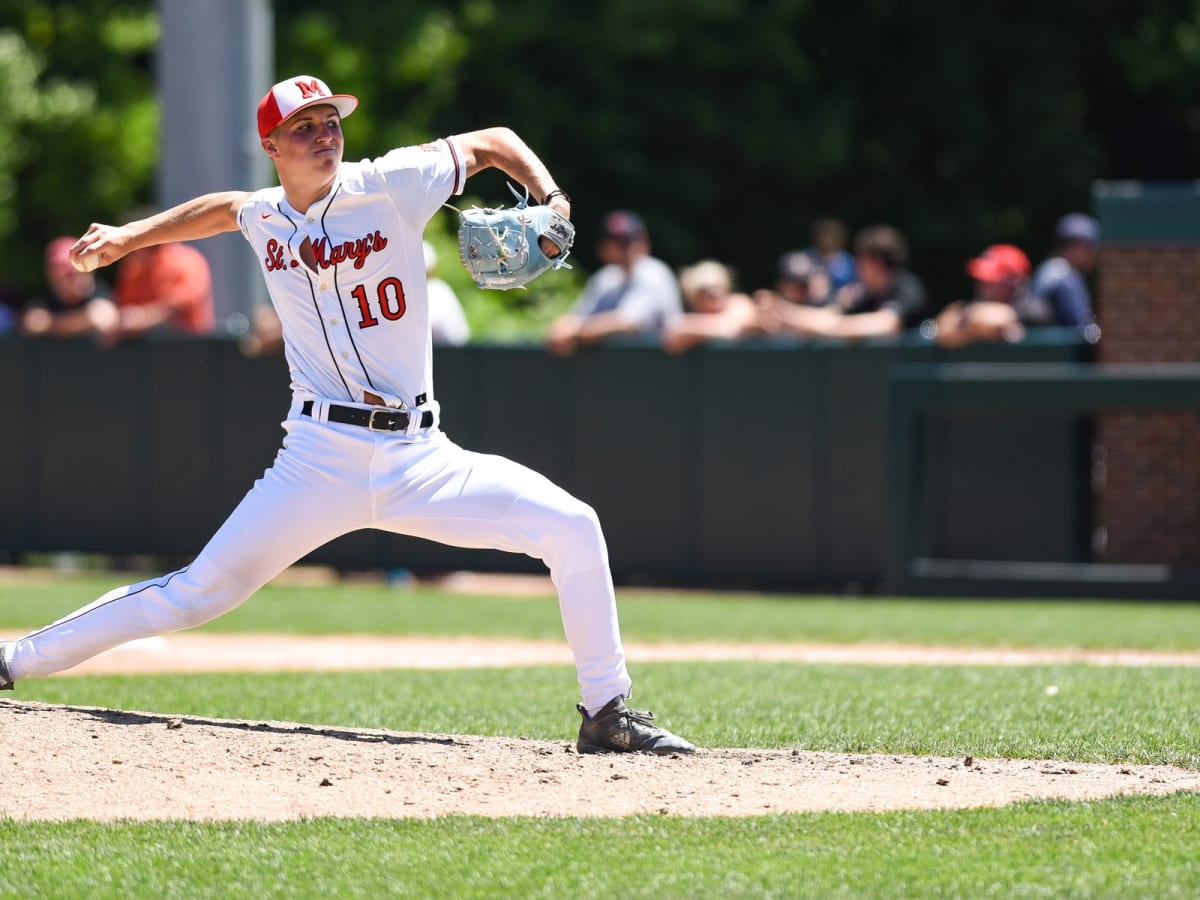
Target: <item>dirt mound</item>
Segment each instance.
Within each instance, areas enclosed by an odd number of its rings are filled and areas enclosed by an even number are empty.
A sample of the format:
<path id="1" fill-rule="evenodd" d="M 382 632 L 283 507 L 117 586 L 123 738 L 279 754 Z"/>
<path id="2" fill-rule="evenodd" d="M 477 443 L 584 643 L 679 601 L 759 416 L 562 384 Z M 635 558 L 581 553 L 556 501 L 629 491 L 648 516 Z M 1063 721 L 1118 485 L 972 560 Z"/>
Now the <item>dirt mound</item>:
<path id="1" fill-rule="evenodd" d="M 1040 761 L 852 755 L 781 750 L 707 749 L 688 757 L 579 756 L 570 742 L 423 734 L 274 722 L 252 722 L 0 700 L 0 753 L 5 773 L 0 815 L 20 819 L 114 819 L 284 820 L 318 816 L 375 817 L 424 817 L 451 814 L 557 816 L 618 816 L 634 814 L 737 816 L 813 810 L 874 810 L 994 806 L 1031 798 L 1094 799 L 1122 793 L 1159 794 L 1200 789 L 1200 772 L 1164 766 L 1120 766 Z"/>
<path id="2" fill-rule="evenodd" d="M 800 811 L 994 806 L 1031 798 L 1093 799 L 1123 793 L 1160 794 L 1200 789 L 1200 772 L 1161 766 L 1119 766 L 1042 761 L 852 755 L 781 750 L 705 749 L 690 757 L 579 756 L 570 742 L 423 734 L 278 722 L 240 721 L 0 700 L 0 763 L 5 770 L 0 816 L 28 819 L 295 819 L 314 816 L 419 817 L 454 814 L 506 816 L 747 815 Z M 571 663 L 563 642 L 344 636 L 225 635 L 193 632 L 135 642 L 100 655 L 66 674 L 375 668 L 447 668 Z M 881 645 L 685 644 L 627 646 L 636 661 L 692 659 L 765 659 L 833 663 L 1014 665 L 1065 662 L 1104 665 L 1198 665 L 1200 655 L 1060 650 L 989 650 Z"/>

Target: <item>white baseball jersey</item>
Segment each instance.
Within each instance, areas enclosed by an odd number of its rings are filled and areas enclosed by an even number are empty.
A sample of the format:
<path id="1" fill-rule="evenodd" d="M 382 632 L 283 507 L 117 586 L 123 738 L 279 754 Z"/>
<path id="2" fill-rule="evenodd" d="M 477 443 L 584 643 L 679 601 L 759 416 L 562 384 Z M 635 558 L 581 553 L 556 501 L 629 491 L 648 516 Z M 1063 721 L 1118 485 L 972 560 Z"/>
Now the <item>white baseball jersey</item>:
<path id="1" fill-rule="evenodd" d="M 252 193 L 240 211 L 239 226 L 260 260 L 273 304 L 281 321 L 294 397 L 360 403 L 366 391 L 379 395 L 389 406 L 437 411 L 432 382 L 432 354 L 422 235 L 428 222 L 450 195 L 461 194 L 467 174 L 463 158 L 452 137 L 429 144 L 396 149 L 377 159 L 341 164 L 331 192 L 307 210 L 293 209 L 280 186 Z M 311 244 L 315 271 L 303 259 L 300 251 L 306 240 Z"/>

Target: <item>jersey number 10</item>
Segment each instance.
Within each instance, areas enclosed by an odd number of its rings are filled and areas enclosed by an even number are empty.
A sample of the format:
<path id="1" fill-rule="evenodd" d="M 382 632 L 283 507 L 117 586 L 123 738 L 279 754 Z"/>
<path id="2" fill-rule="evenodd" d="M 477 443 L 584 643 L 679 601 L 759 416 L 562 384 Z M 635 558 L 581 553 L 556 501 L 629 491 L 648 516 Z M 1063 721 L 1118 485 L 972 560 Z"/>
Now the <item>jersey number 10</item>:
<path id="1" fill-rule="evenodd" d="M 402 318 L 406 311 L 406 301 L 402 282 L 397 277 L 388 277 L 379 282 L 376 291 L 379 314 L 386 320 L 394 321 Z M 359 284 L 351 293 L 358 304 L 360 315 L 359 328 L 363 329 L 376 326 L 380 323 L 378 318 L 373 314 L 366 286 Z"/>

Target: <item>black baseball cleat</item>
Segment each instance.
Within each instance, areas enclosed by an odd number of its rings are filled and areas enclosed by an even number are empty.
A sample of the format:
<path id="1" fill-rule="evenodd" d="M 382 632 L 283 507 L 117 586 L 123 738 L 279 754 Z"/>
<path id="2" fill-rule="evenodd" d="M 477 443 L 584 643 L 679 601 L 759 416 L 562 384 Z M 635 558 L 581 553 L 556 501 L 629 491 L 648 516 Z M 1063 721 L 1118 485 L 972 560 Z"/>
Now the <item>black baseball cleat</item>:
<path id="1" fill-rule="evenodd" d="M 14 683 L 9 673 L 6 661 L 6 648 L 10 646 L 10 642 L 0 642 L 0 690 L 14 690 Z"/>
<path id="2" fill-rule="evenodd" d="M 654 716 L 651 711 L 639 711 L 627 708 L 622 697 L 616 697 L 593 716 L 589 716 L 584 705 L 576 705 L 583 718 L 576 747 L 579 753 L 641 752 L 662 755 L 677 753 L 694 753 L 696 749 L 691 743 L 653 724 Z"/>

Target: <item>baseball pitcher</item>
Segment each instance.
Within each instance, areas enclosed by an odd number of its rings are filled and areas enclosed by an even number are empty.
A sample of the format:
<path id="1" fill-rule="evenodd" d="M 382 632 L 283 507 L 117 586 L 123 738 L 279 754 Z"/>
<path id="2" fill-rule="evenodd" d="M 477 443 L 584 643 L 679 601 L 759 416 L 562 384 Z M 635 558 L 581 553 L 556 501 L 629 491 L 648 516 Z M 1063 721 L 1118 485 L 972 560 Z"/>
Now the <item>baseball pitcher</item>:
<path id="1" fill-rule="evenodd" d="M 276 459 L 190 565 L 157 579 L 118 588 L 54 623 L 0 646 L 0 690 L 21 679 L 50 675 L 127 641 L 197 626 L 233 609 L 296 560 L 342 534 L 368 526 L 454 545 L 525 553 L 546 562 L 559 596 L 561 616 L 581 684 L 579 752 L 692 753 L 692 744 L 653 724 L 653 715 L 626 707 L 631 688 L 619 627 L 606 546 L 595 511 L 541 475 L 510 460 L 463 450 L 441 432 L 434 388 L 422 234 L 431 217 L 478 171 L 495 166 L 541 201 L 498 210 L 467 210 L 459 218 L 463 261 L 480 285 L 505 289 L 520 286 L 543 271 L 562 265 L 573 239 L 569 199 L 537 156 L 508 128 L 490 128 L 391 151 L 376 159 L 344 163 L 341 120 L 357 108 L 355 96 L 334 93 L 319 79 L 305 74 L 279 82 L 263 97 L 256 114 L 261 145 L 278 172 L 279 187 L 206 194 L 156 215 L 121 226 L 93 224 L 71 249 L 72 260 L 81 271 L 112 264 L 137 248 L 240 230 L 259 262 L 282 327 L 293 398 L 283 424 L 286 435 Z"/>

